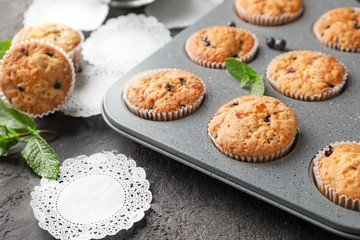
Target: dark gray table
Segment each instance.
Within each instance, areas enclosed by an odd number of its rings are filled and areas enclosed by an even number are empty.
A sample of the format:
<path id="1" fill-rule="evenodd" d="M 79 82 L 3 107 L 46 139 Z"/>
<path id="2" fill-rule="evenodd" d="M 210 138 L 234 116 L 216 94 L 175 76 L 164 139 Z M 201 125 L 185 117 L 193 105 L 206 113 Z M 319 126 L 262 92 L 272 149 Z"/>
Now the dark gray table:
<path id="1" fill-rule="evenodd" d="M 116 150 L 136 160 L 138 166 L 143 167 L 146 171 L 153 197 L 151 208 L 143 219 L 127 231 L 121 231 L 116 235 L 106 239 L 341 239 L 336 236 L 315 226 L 220 182 L 212 178 L 127 139 L 116 133 L 107 126 L 100 115 L 88 118 L 74 118 L 57 113 L 41 119 L 37 119 L 38 129 L 50 129 L 58 132 L 58 136 L 43 135 L 62 161 L 68 158 L 80 155 L 88 155 L 105 150 Z M 0 158 L 0 239 L 53 239 L 51 235 L 38 226 L 38 222 L 34 217 L 29 203 L 31 199 L 30 194 L 35 186 L 39 184 L 40 178 L 33 173 L 20 154 L 20 146 L 10 151 L 9 157 Z M 22 28 L 22 15 L 32 0 L 0 0 L 0 39 L 12 38 L 15 33 Z M 108 18 L 124 14 L 123 10 L 111 9 Z M 141 8 L 134 12 L 142 12 Z M 178 31 L 174 29 L 173 34 Z"/>

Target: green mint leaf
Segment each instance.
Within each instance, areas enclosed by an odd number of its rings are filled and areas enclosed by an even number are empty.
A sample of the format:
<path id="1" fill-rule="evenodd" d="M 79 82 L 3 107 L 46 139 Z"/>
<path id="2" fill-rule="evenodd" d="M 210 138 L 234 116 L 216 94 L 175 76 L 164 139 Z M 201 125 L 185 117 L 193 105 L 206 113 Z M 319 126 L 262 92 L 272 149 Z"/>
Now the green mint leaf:
<path id="1" fill-rule="evenodd" d="M 244 63 L 235 59 L 236 58 L 229 58 L 227 59 L 226 60 L 226 68 L 227 70 L 230 74 L 241 82 L 241 88 L 245 87 L 247 84 L 251 82 L 250 86 L 251 94 L 254 95 L 263 95 L 265 92 L 265 88 L 263 75 L 260 73 L 255 72 L 251 67 Z"/>
<path id="2" fill-rule="evenodd" d="M 54 151 L 38 133 L 33 128 L 29 127 L 28 130 L 30 130 L 32 134 L 28 136 L 22 137 L 21 136 L 20 140 L 27 142 L 26 147 L 20 152 L 25 159 L 27 163 L 34 171 L 39 176 L 51 179 L 57 179 L 60 170 L 59 163 L 60 162 L 58 157 Z"/>
<path id="3" fill-rule="evenodd" d="M 250 82 L 248 81 L 253 81 L 256 76 L 257 72 L 253 71 L 253 69 L 246 64 L 233 58 L 229 58 L 227 59 L 226 60 L 226 68 L 231 75 L 242 82 L 245 81 Z"/>
<path id="4" fill-rule="evenodd" d="M 17 144 L 19 140 L 19 135 L 13 130 L 9 129 L 4 125 L 0 125 L 0 129 L 2 129 L 4 133 L 5 134 L 0 135 L 0 156 L 7 156 L 8 152 L 8 149 Z"/>
<path id="5" fill-rule="evenodd" d="M 0 41 L 0 59 L 2 59 L 8 49 L 10 48 L 11 44 L 11 40 L 7 40 L 3 41 Z"/>
<path id="6" fill-rule="evenodd" d="M 17 110 L 13 108 L 9 108 L 6 103 L 4 103 L 0 98 L 0 123 L 5 125 L 10 129 L 14 130 L 18 133 L 23 133 L 28 132 L 28 127 L 34 128 L 35 129 L 36 128 L 36 124 L 34 120 L 27 115 L 23 113 L 22 113 Z"/>
<path id="7" fill-rule="evenodd" d="M 250 87 L 251 95 L 264 95 L 265 91 L 264 79 L 263 74 L 259 73 L 257 73 L 257 75 L 255 79 L 251 84 Z"/>

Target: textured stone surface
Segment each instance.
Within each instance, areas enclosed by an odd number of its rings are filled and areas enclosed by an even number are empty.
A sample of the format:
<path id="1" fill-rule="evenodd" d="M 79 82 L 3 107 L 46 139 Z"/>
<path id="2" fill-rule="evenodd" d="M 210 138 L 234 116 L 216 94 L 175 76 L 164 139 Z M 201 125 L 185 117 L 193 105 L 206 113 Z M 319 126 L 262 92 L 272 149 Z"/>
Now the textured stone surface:
<path id="1" fill-rule="evenodd" d="M 149 149 L 131 141 L 117 134 L 107 126 L 100 116 L 88 118 L 73 118 L 58 113 L 37 121 L 39 129 L 50 129 L 58 132 L 58 136 L 42 135 L 54 149 L 62 161 L 68 158 L 84 154 L 88 155 L 105 150 L 116 150 L 136 160 L 137 164 L 145 169 L 151 185 L 150 189 L 153 195 L 151 207 L 144 218 L 128 231 L 124 231 L 106 239 L 341 239 L 336 236 L 302 220 L 192 169 Z M 19 152 L 22 146 L 18 146 L 11 150 L 9 156 L 5 158 L 0 158 L 0 239 L 53 239 L 49 233 L 38 227 L 38 222 L 34 217 L 29 203 L 31 199 L 30 194 L 34 187 L 39 184 L 40 180 L 25 163 Z M 2 0 L 0 10 L 0 39 L 11 38 L 22 26 L 22 12 L 29 6 L 30 0 Z M 115 16 L 124 11 L 111 10 L 110 15 Z"/>

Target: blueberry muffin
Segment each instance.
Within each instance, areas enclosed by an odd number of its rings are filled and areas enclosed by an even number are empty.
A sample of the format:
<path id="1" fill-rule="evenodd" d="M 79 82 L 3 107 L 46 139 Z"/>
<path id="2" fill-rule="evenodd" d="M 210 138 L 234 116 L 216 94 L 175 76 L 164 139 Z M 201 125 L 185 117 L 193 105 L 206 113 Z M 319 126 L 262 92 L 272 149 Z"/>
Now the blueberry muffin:
<path id="1" fill-rule="evenodd" d="M 82 33 L 73 29 L 69 26 L 63 24 L 57 23 L 49 23 L 41 25 L 28 27 L 21 30 L 16 34 L 12 42 L 15 43 L 30 39 L 41 39 L 49 42 L 54 44 L 58 46 L 68 53 L 70 58 L 73 60 L 76 71 L 79 67 L 81 56 L 81 46 L 84 38 Z"/>
<path id="2" fill-rule="evenodd" d="M 296 51 L 282 54 L 271 61 L 267 68 L 266 75 L 269 82 L 274 88 L 284 95 L 300 100 L 312 101 L 329 99 L 338 95 L 345 83 L 347 78 L 347 71 L 343 64 L 331 56 L 313 51 Z"/>
<path id="3" fill-rule="evenodd" d="M 296 136 L 298 125 L 298 120 L 295 112 L 279 100 L 273 97 L 252 95 L 237 98 L 223 105 L 217 112 L 208 125 L 208 133 L 215 146 L 224 154 L 234 159 L 250 162 L 264 162 L 276 159 L 285 155 L 290 148 Z"/>
<path id="4" fill-rule="evenodd" d="M 251 24 L 266 26 L 272 26 L 285 24 L 293 21 L 297 19 L 301 14 L 303 10 L 301 0 L 290 0 L 292 1 L 284 0 L 264 0 L 260 1 L 256 0 L 235 0 L 235 8 L 238 15 L 242 20 Z"/>
<path id="5" fill-rule="evenodd" d="M 173 120 L 187 116 L 196 110 L 200 105 L 205 93 L 205 85 L 198 77 L 185 71 L 173 69 L 158 69 L 156 70 L 148 71 L 138 74 L 130 81 L 123 94 L 125 102 L 130 110 L 138 116 L 147 119 L 160 121 L 167 120 Z"/>
<path id="6" fill-rule="evenodd" d="M 316 37 L 320 42 L 326 46 L 337 49 L 345 51 L 354 52 L 360 52 L 360 8 L 345 7 L 331 10 L 322 15 L 315 23 L 313 27 L 313 31 Z"/>
<path id="7" fill-rule="evenodd" d="M 338 205 L 351 209 L 360 211 L 360 144 L 355 142 L 338 142 L 332 144 L 321 151 L 317 154 L 314 160 L 314 172 L 317 185 L 322 194 Z"/>
<path id="8" fill-rule="evenodd" d="M 0 68 L 0 88 L 4 95 L 14 108 L 27 113 L 37 116 L 50 113 L 57 109 L 59 105 L 63 102 L 69 94 L 72 88 L 74 79 L 74 72 L 73 67 L 65 52 L 57 47 L 41 40 L 35 40 L 31 40 L 14 44 L 4 56 Z"/>
<path id="9" fill-rule="evenodd" d="M 225 68 L 225 59 L 232 57 L 240 61 L 247 63 L 251 61 L 254 58 L 258 48 L 258 41 L 255 35 L 246 30 L 234 27 L 219 26 L 215 26 L 210 28 L 201 30 L 193 34 L 186 42 L 185 47 L 187 54 L 192 61 L 203 66 L 213 68 Z"/>

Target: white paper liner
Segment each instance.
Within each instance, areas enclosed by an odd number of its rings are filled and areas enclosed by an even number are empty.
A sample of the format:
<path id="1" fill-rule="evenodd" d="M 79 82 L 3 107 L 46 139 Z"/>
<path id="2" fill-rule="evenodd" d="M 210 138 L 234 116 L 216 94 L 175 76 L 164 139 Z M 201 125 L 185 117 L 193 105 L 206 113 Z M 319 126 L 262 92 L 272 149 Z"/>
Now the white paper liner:
<path id="1" fill-rule="evenodd" d="M 54 44 L 47 41 L 45 42 L 44 40 L 40 39 L 32 39 L 28 40 L 22 41 L 21 42 L 11 46 L 9 50 L 7 50 L 4 56 L 5 59 L 7 53 L 14 47 L 20 45 L 30 42 L 40 42 L 49 46 L 59 51 L 67 60 L 68 61 L 71 68 L 72 73 L 72 77 L 71 86 L 67 95 L 63 101 L 55 108 L 44 113 L 40 114 L 34 114 L 21 111 L 23 113 L 28 115 L 33 118 L 41 118 L 48 115 L 58 111 L 62 104 L 64 104 L 71 94 L 73 90 L 75 81 L 75 72 L 73 64 L 68 55 L 63 49 L 58 46 L 54 45 Z M 6 103 L 11 107 L 13 106 L 12 105 L 5 97 Z M 1 88 L 0 91 L 1 93 Z"/>
<path id="2" fill-rule="evenodd" d="M 108 1 L 98 0 L 35 0 L 24 14 L 24 18 L 23 22 L 25 27 L 42 24 L 44 23 L 55 22 L 67 24 L 75 29 L 79 29 L 83 31 L 93 31 L 99 27 L 105 19 L 109 11 Z"/>
<path id="3" fill-rule="evenodd" d="M 321 17 L 316 21 L 313 26 L 313 32 L 318 41 L 319 41 L 324 45 L 331 48 L 347 52 L 360 52 L 360 48 L 349 48 L 342 46 L 341 45 L 337 43 L 329 42 L 322 38 L 321 34 L 318 32 L 317 32 L 315 28 L 317 21 L 319 21 Z M 360 12 L 360 8 L 353 8 L 356 12 Z"/>
<path id="4" fill-rule="evenodd" d="M 348 76 L 348 71 L 346 67 L 342 62 L 335 58 L 344 68 L 345 70 L 341 83 L 335 86 L 327 91 L 320 94 L 311 95 L 291 92 L 288 90 L 281 88 L 280 84 L 270 76 L 269 69 L 271 65 L 281 57 L 284 55 L 293 53 L 299 51 L 292 51 L 277 56 L 269 63 L 266 69 L 266 77 L 269 82 L 271 85 L 273 87 L 284 96 L 290 97 L 297 100 L 308 101 L 320 101 L 328 99 L 333 98 L 339 95 L 347 80 Z M 314 52 L 316 53 L 325 55 L 330 56 L 330 55 L 315 51 Z"/>
<path id="5" fill-rule="evenodd" d="M 79 44 L 70 51 L 68 53 L 69 57 L 72 61 L 74 65 L 75 72 L 78 72 L 80 69 L 81 60 L 82 56 L 81 51 L 82 53 L 82 46 L 84 42 L 84 38 L 85 40 L 83 33 L 81 31 L 77 31 L 79 34 L 81 38 L 81 40 Z"/>
<path id="6" fill-rule="evenodd" d="M 110 19 L 106 23 L 97 30 L 91 33 L 90 37 L 86 40 L 83 46 L 83 58 L 91 64 L 109 69 L 126 72 L 138 64 L 147 57 L 163 46 L 171 40 L 171 38 L 169 30 L 165 28 L 163 24 L 159 22 L 153 17 L 147 17 L 142 14 L 138 15 L 134 14 L 128 14 L 128 15 Z"/>
<path id="7" fill-rule="evenodd" d="M 114 235 L 121 230 L 127 230 L 144 217 L 145 213 L 150 207 L 152 195 L 149 189 L 150 184 L 146 179 L 146 174 L 144 169 L 136 166 L 135 161 L 121 154 L 115 155 L 109 152 L 97 153 L 90 156 L 80 156 L 65 160 L 60 168 L 60 174 L 58 180 L 50 180 L 42 178 L 39 186 L 35 186 L 34 190 L 31 194 L 32 199 L 30 203 L 35 217 L 39 222 L 39 226 L 43 229 L 48 231 L 51 235 L 57 239 L 98 239 L 103 238 L 108 235 Z"/>
<path id="8" fill-rule="evenodd" d="M 299 9 L 300 10 L 294 13 L 285 13 L 279 16 L 269 16 L 253 14 L 246 12 L 246 10 L 239 4 L 237 0 L 235 0 L 235 6 L 237 14 L 239 15 L 241 19 L 251 24 L 265 26 L 274 26 L 281 25 L 292 22 L 293 21 L 297 19 L 301 14 L 303 10 L 303 8 Z"/>
<path id="9" fill-rule="evenodd" d="M 224 149 L 216 143 L 216 140 L 210 133 L 208 128 L 208 134 L 211 140 L 215 146 L 220 152 L 229 157 L 238 160 L 245 162 L 258 163 L 268 162 L 274 160 L 278 159 L 286 155 L 292 146 L 296 137 L 299 132 L 299 127 L 293 139 L 283 148 L 276 151 L 272 153 L 262 155 L 250 156 L 244 156 L 231 153 L 228 151 Z"/>
<path id="10" fill-rule="evenodd" d="M 73 49 L 68 52 L 67 53 L 69 57 L 72 61 L 74 65 L 75 72 L 78 72 L 80 69 L 81 57 L 82 57 L 81 53 L 82 49 L 82 45 L 84 41 L 84 36 L 82 32 L 78 30 L 74 30 L 80 35 L 81 40 L 78 45 L 73 48 Z M 18 33 L 13 37 L 12 42 L 15 42 L 18 36 Z"/>
<path id="11" fill-rule="evenodd" d="M 146 71 L 138 74 L 131 78 L 128 83 L 125 87 L 123 91 L 123 98 L 129 110 L 139 117 L 150 120 L 159 121 L 169 121 L 179 119 L 187 116 L 194 112 L 201 104 L 203 99 L 206 92 L 206 86 L 204 82 L 198 77 L 203 86 L 203 90 L 199 97 L 195 102 L 180 109 L 167 112 L 154 112 L 150 110 L 146 109 L 141 109 L 135 106 L 131 103 L 127 97 L 127 93 L 130 86 L 133 81 L 138 78 L 154 73 L 159 72 L 177 70 L 181 69 L 155 69 L 153 70 Z"/>
<path id="12" fill-rule="evenodd" d="M 182 28 L 190 25 L 194 23 L 207 13 L 224 1 L 222 0 L 166 0 L 156 0 L 155 2 L 149 5 L 145 9 L 145 13 L 150 16 L 154 16 L 168 28 Z"/>
<path id="13" fill-rule="evenodd" d="M 225 61 L 223 62 L 213 62 L 204 60 L 197 57 L 192 54 L 189 47 L 190 45 L 190 41 L 192 38 L 197 32 L 196 32 L 190 36 L 187 40 L 185 44 L 185 49 L 188 56 L 192 61 L 199 65 L 210 68 L 221 69 L 225 69 L 226 65 Z M 248 32 L 253 38 L 254 40 L 254 45 L 252 48 L 246 55 L 236 58 L 239 61 L 246 63 L 248 63 L 252 61 L 256 55 L 257 51 L 259 47 L 259 41 L 256 36 L 256 35 L 247 30 L 240 28 L 237 29 Z"/>
<path id="14" fill-rule="evenodd" d="M 327 198 L 336 204 L 346 208 L 358 211 L 360 211 L 360 199 L 354 199 L 345 195 L 339 194 L 341 193 L 336 192 L 334 188 L 327 184 L 324 184 L 321 177 L 318 164 L 320 158 L 325 157 L 325 151 L 330 149 L 328 148 L 330 147 L 325 147 L 325 148 L 318 152 L 313 160 L 314 164 L 313 170 L 316 184 L 320 192 Z M 332 143 L 328 146 L 332 146 L 332 147 L 343 144 L 347 144 L 351 143 L 360 144 L 360 143 L 353 141 L 354 142 L 346 141 L 341 141 L 343 142 L 338 142 Z"/>
<path id="15" fill-rule="evenodd" d="M 107 90 L 111 87 L 113 83 L 121 77 L 125 73 L 123 72 L 113 71 L 103 68 L 96 66 L 90 65 L 83 62 L 82 65 L 82 71 L 76 75 L 76 80 L 74 89 L 72 93 L 66 102 L 60 107 L 60 111 L 62 111 L 65 115 L 69 115 L 73 117 L 88 117 L 100 114 L 101 112 L 101 105 L 103 97 Z"/>

